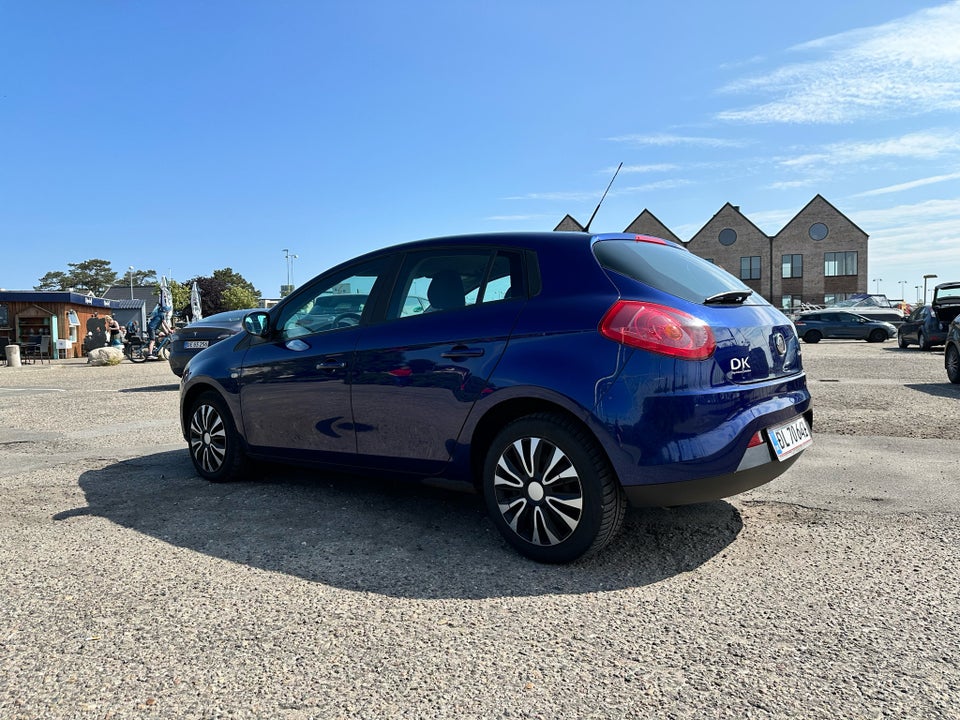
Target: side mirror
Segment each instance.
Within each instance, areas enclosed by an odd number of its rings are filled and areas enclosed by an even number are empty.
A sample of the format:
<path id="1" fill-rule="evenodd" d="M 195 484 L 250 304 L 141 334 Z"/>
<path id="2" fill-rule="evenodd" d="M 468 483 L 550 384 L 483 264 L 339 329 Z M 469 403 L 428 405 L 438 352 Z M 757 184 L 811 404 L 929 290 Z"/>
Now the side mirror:
<path id="1" fill-rule="evenodd" d="M 243 320 L 243 326 L 245 331 L 250 334 L 260 337 L 266 337 L 270 331 L 269 314 L 264 311 L 254 311 L 246 315 Z"/>

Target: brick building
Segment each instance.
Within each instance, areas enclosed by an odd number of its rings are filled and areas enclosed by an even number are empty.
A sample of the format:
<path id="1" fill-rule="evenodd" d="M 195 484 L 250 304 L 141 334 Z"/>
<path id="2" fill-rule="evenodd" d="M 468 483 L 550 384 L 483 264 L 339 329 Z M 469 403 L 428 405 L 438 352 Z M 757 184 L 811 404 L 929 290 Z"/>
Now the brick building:
<path id="1" fill-rule="evenodd" d="M 623 232 L 651 235 L 682 243 L 692 252 L 724 268 L 776 306 L 788 309 L 807 304 L 828 304 L 854 294 L 868 292 L 868 235 L 826 200 L 818 194 L 774 236 L 767 235 L 735 206 L 727 203 L 689 240 L 683 241 L 646 208 Z M 556 231 L 582 231 L 583 227 L 568 214 L 556 227 Z"/>

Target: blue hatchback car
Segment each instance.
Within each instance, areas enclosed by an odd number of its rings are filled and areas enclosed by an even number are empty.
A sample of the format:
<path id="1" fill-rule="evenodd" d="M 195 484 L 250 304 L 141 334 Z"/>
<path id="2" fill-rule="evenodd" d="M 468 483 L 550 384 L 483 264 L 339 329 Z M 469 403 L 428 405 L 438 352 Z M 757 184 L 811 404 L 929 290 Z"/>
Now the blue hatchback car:
<path id="1" fill-rule="evenodd" d="M 257 459 L 412 478 L 440 477 L 473 485 L 483 496 L 490 516 L 506 540 L 521 553 L 541 562 L 567 562 L 605 547 L 619 531 L 627 506 L 675 505 L 720 499 L 766 483 L 783 473 L 811 443 L 812 411 L 797 335 L 790 320 L 735 277 L 673 243 L 648 236 L 557 232 L 458 236 L 419 241 L 374 252 L 338 266 L 306 283 L 274 308 L 246 315 L 245 331 L 194 356 L 181 380 L 181 426 L 198 475 L 214 482 L 249 475 Z"/>

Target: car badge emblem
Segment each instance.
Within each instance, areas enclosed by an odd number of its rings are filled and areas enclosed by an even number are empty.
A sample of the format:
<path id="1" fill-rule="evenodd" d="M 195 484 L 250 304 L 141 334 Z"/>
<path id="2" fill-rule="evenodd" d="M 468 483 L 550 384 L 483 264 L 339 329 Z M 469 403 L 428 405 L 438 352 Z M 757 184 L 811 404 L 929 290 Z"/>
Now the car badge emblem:
<path id="1" fill-rule="evenodd" d="M 781 333 L 776 333 L 774 336 L 774 342 L 777 352 L 782 356 L 786 354 L 786 343 L 785 339 Z"/>

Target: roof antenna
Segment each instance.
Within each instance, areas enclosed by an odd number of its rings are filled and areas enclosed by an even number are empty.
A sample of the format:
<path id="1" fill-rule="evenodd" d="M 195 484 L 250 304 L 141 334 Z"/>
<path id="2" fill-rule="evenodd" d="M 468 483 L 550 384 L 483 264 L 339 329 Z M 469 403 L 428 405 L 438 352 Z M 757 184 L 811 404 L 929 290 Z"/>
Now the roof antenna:
<path id="1" fill-rule="evenodd" d="M 622 168 L 623 163 L 622 161 L 619 165 L 606 189 L 603 194 L 598 204 L 590 218 L 587 224 L 584 228 L 584 232 L 589 232 L 589 229 L 601 205 L 621 168 Z"/>

